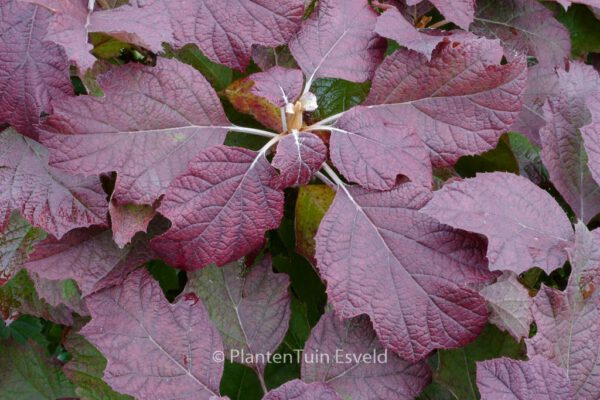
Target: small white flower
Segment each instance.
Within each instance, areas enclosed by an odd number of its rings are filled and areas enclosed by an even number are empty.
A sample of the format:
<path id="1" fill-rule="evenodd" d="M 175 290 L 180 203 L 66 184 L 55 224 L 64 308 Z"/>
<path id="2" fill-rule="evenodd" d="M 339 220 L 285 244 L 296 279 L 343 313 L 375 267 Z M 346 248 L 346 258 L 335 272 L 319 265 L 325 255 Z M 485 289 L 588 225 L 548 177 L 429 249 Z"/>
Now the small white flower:
<path id="1" fill-rule="evenodd" d="M 303 107 L 304 111 L 306 111 L 310 112 L 315 111 L 318 107 L 317 100 L 316 96 L 312 93 L 311 92 L 307 92 L 300 97 L 300 101 Z"/>

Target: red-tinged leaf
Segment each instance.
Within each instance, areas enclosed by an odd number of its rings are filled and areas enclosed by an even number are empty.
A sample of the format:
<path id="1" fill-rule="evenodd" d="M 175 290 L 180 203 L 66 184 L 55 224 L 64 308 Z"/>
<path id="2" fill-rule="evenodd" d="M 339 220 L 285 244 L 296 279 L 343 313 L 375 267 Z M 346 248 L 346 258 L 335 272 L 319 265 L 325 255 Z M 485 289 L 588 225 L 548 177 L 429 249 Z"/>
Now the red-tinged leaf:
<path id="1" fill-rule="evenodd" d="M 121 248 L 130 243 L 137 232 L 146 232 L 149 224 L 156 214 L 154 207 L 146 205 L 126 204 L 121 205 L 111 201 L 109 207 L 113 239 L 117 245 Z"/>
<path id="2" fill-rule="evenodd" d="M 511 335 L 518 341 L 523 337 L 528 337 L 533 319 L 531 308 L 533 301 L 529 294 L 528 290 L 518 281 L 515 273 L 507 271 L 493 284 L 482 289 L 479 294 L 484 297 L 490 310 L 490 322 Z"/>
<path id="3" fill-rule="evenodd" d="M 71 61 L 78 65 L 81 71 L 85 71 L 92 67 L 96 59 L 90 52 L 93 47 L 88 41 L 88 34 L 96 32 L 102 32 L 117 38 L 149 49 L 158 52 L 162 50 L 162 42 L 170 42 L 174 39 L 170 28 L 168 15 L 156 13 L 145 5 L 139 6 L 135 1 L 130 5 L 125 5 L 114 10 L 102 11 L 89 10 L 87 0 L 20 0 L 37 4 L 46 8 L 52 12 L 53 16 L 45 39 L 61 45 L 65 50 Z"/>
<path id="4" fill-rule="evenodd" d="M 52 280 L 41 278 L 38 274 L 29 272 L 29 275 L 34 284 L 35 289 L 40 299 L 46 301 L 50 306 L 58 308 L 65 307 L 70 311 L 75 312 L 81 316 L 88 316 L 89 314 L 85 302 L 82 298 L 75 282 L 71 280 Z"/>
<path id="5" fill-rule="evenodd" d="M 108 362 L 103 379 L 116 391 L 146 400 L 171 399 L 210 399 L 218 394 L 219 383 L 223 372 L 223 362 L 216 361 L 213 356 L 214 351 L 223 351 L 223 345 L 218 332 L 209 320 L 208 315 L 201 302 L 183 299 L 172 305 L 167 301 L 158 285 L 144 268 L 129 275 L 122 285 L 106 289 L 87 297 L 86 301 L 92 317 L 91 321 L 81 330 L 81 334 L 99 349 Z"/>
<path id="6" fill-rule="evenodd" d="M 3 216 L 9 216 L 11 210 L 19 210 L 22 216 L 33 225 L 41 228 L 58 238 L 74 228 L 96 225 L 107 225 L 108 205 L 105 194 L 97 177 L 85 177 L 69 174 L 48 165 L 48 151 L 36 141 L 21 135 L 10 128 L 0 133 L 0 187 L 7 189 L 0 192 L 0 229 L 3 228 Z"/>
<path id="7" fill-rule="evenodd" d="M 534 299 L 533 313 L 537 328 L 537 333 L 532 339 L 526 339 L 528 356 L 541 355 L 565 370 L 568 375 L 574 394 L 572 398 L 587 400 L 597 399 L 600 395 L 600 338 L 600 297 L 597 293 L 586 299 L 579 295 L 570 295 L 549 287 L 543 286 Z"/>
<path id="8" fill-rule="evenodd" d="M 502 50 L 498 42 L 483 39 L 444 42 L 435 50 L 429 63 L 425 56 L 412 51 L 400 49 L 386 59 L 377 70 L 366 103 L 387 112 L 388 117 L 416 130 L 430 150 L 434 166 L 446 166 L 454 164 L 461 156 L 481 153 L 495 147 L 499 138 L 513 123 L 521 108 L 521 97 L 526 87 L 526 60 L 520 57 L 505 65 L 499 65 L 502 55 Z"/>
<path id="9" fill-rule="evenodd" d="M 371 8 L 367 2 L 350 0 L 323 0 L 303 24 L 299 32 L 289 43 L 289 47 L 294 57 L 307 77 L 308 88 L 315 79 L 322 77 L 339 78 L 355 82 L 361 82 L 371 79 L 376 67 L 382 59 L 385 48 L 385 41 L 377 37 L 374 31 L 377 19 L 377 15 Z"/>
<path id="10" fill-rule="evenodd" d="M 252 59 L 261 70 L 265 71 L 273 67 L 278 66 L 286 68 L 297 69 L 298 66 L 287 46 L 284 46 L 276 48 L 271 48 L 259 45 L 252 46 Z"/>
<path id="11" fill-rule="evenodd" d="M 112 200 L 122 203 L 151 204 L 164 193 L 175 177 L 185 171 L 187 164 L 203 149 L 223 142 L 229 123 L 224 114 L 219 99 L 206 79 L 191 67 L 173 60 L 159 59 L 155 68 L 132 64 L 113 69 L 99 78 L 105 97 L 80 96 L 54 103 L 54 112 L 45 122 L 41 135 L 50 152 L 50 164 L 67 171 L 93 175 L 110 171 L 117 171 L 117 181 Z"/>
<path id="12" fill-rule="evenodd" d="M 37 241 L 42 239 L 45 235 L 41 230 L 34 228 L 16 212 L 11 215 L 5 230 L 0 235 L 0 286 L 11 279 L 23 266 L 31 250 L 31 246 Z"/>
<path id="13" fill-rule="evenodd" d="M 152 240 L 153 249 L 171 266 L 191 270 L 199 269 L 213 262 L 220 265 L 236 260 L 262 245 L 265 231 L 278 227 L 283 214 L 283 206 L 284 198 L 279 177 L 262 153 L 257 153 L 247 149 L 222 146 L 215 146 L 200 153 L 196 159 L 190 163 L 188 171 L 175 180 L 164 197 L 158 211 L 171 220 L 172 226 L 166 233 Z"/>
<path id="14" fill-rule="evenodd" d="M 584 140 L 584 144 L 588 157 L 588 167 L 593 177 L 598 184 L 600 184 L 600 121 L 594 122 L 581 129 Z"/>
<path id="15" fill-rule="evenodd" d="M 253 74 L 248 77 L 253 81 L 254 85 L 251 90 L 254 95 L 262 97 L 278 107 L 283 107 L 288 103 L 293 103 L 299 98 L 303 88 L 303 76 L 301 71 L 297 69 L 291 69 L 275 66 L 266 71 Z"/>
<path id="16" fill-rule="evenodd" d="M 327 158 L 327 148 L 321 139 L 317 136 L 311 133 L 294 131 L 285 136 L 279 141 L 276 154 L 272 161 L 272 165 L 280 171 L 282 184 L 287 187 L 304 185 L 308 184 L 314 173 L 318 171 Z"/>
<path id="17" fill-rule="evenodd" d="M 297 379 L 288 382 L 276 389 L 272 390 L 265 395 L 262 400 L 342 400 L 342 398 L 328 385 L 326 383 L 318 382 L 307 384 Z"/>
<path id="18" fill-rule="evenodd" d="M 583 222 L 579 221 L 575 226 L 575 237 L 572 245 L 568 248 L 569 258 L 571 265 L 571 273 L 569 279 L 567 290 L 572 299 L 588 298 L 593 294 L 600 285 L 600 230 L 597 229 L 590 232 Z"/>
<path id="19" fill-rule="evenodd" d="M 361 107 L 356 107 L 341 117 L 331 131 L 330 147 L 331 159 L 338 170 L 348 179 L 370 189 L 383 190 L 391 189 L 396 185 L 399 174 L 407 177 L 413 182 L 427 187 L 431 187 L 432 173 L 429 152 L 418 135 L 414 127 L 405 125 L 397 119 L 393 118 L 384 110 L 378 108 L 372 109 Z"/>
<path id="20" fill-rule="evenodd" d="M 381 343 L 405 359 L 415 361 L 423 359 L 434 349 L 459 347 L 474 339 L 483 328 L 487 320 L 485 301 L 470 286 L 490 280 L 491 276 L 487 270 L 484 255 L 485 246 L 478 237 L 442 225 L 418 211 L 431 197 L 429 190 L 413 184 L 404 184 L 388 192 L 370 192 L 357 188 L 340 188 L 333 203 L 322 222 L 316 237 L 317 247 L 316 253 L 317 265 L 322 277 L 326 281 L 329 300 L 340 317 L 347 319 L 365 313 L 370 317 Z"/>
<path id="21" fill-rule="evenodd" d="M 313 329 L 303 351 L 303 359 L 309 362 L 302 362 L 302 378 L 306 383 L 324 381 L 344 398 L 371 400 L 383 400 L 410 399 L 417 397 L 431 379 L 431 372 L 425 361 L 414 364 L 403 360 L 394 354 L 384 349 L 379 342 L 368 318 L 364 316 L 342 322 L 332 311 L 323 315 L 318 323 Z"/>
<path id="22" fill-rule="evenodd" d="M 39 122 L 40 115 L 51 113 L 52 109 L 50 105 L 51 100 L 74 94 L 70 80 L 68 60 L 63 50 L 57 45 L 44 40 L 51 15 L 46 9 L 14 0 L 0 0 L 0 124 L 6 122 L 10 124 L 21 133 L 34 138 L 38 135 L 36 127 Z"/>
<path id="23" fill-rule="evenodd" d="M 283 130 L 281 109 L 265 98 L 257 95 L 253 91 L 254 87 L 254 83 L 249 76 L 232 82 L 225 90 L 226 97 L 236 110 L 242 113 L 250 114 L 259 122 L 266 127 L 278 132 Z"/>
<path id="24" fill-rule="evenodd" d="M 316 262 L 314 258 L 316 245 L 314 239 L 321 221 L 335 197 L 335 191 L 326 185 L 313 185 L 301 186 L 298 191 L 295 207 L 295 217 L 294 224 L 296 241 L 295 246 L 296 252 L 306 258 L 315 266 Z"/>
<path id="25" fill-rule="evenodd" d="M 539 136 L 539 129 L 545 125 L 545 121 L 542 108 L 547 98 L 556 94 L 559 92 L 558 81 L 558 75 L 553 67 L 548 68 L 538 64 L 528 68 L 527 77 L 527 87 L 522 97 L 523 102 L 523 106 L 519 115 L 509 130 L 521 133 L 537 146 L 541 146 L 541 140 Z"/>
<path id="26" fill-rule="evenodd" d="M 430 0 L 431 3 L 443 14 L 445 18 L 449 20 L 465 30 L 468 30 L 470 25 L 473 21 L 475 10 L 475 0 Z M 408 0 L 407 4 L 415 3 L 415 0 Z"/>
<path id="27" fill-rule="evenodd" d="M 434 50 L 440 42 L 457 38 L 462 38 L 475 37 L 467 32 L 459 31 L 449 31 L 429 30 L 425 29 L 419 30 L 414 26 L 399 12 L 397 8 L 391 8 L 378 17 L 377 23 L 375 29 L 376 33 L 382 36 L 393 40 L 411 50 L 424 54 L 431 61 L 431 56 Z"/>
<path id="28" fill-rule="evenodd" d="M 191 292 L 198 295 L 207 309 L 211 319 L 221 334 L 227 356 L 238 354 L 238 358 L 229 361 L 250 365 L 255 368 L 262 374 L 266 365 L 259 361 L 266 354 L 272 354 L 282 342 L 287 331 L 291 314 L 291 299 L 288 292 L 289 280 L 288 275 L 272 273 L 271 257 L 267 257 L 246 272 L 243 269 L 243 264 L 240 260 L 221 267 L 213 265 L 189 275 L 185 293 Z M 248 362 L 249 358 L 243 357 L 242 354 L 258 361 L 253 364 Z"/>
<path id="29" fill-rule="evenodd" d="M 113 241 L 111 232 L 99 229 L 81 229 L 70 232 L 61 240 L 49 238 L 35 245 L 34 250 L 25 266 L 29 271 L 39 274 L 42 278 L 54 280 L 72 279 L 76 281 L 84 297 L 101 289 L 121 283 L 127 274 L 145 262 L 149 261 L 153 257 L 143 242 L 120 250 Z"/>
<path id="30" fill-rule="evenodd" d="M 477 11 L 472 29 L 476 34 L 488 37 L 492 39 L 500 39 L 503 45 L 507 50 L 507 57 L 512 58 L 516 52 L 536 57 L 541 65 L 546 68 L 557 66 L 563 66 L 565 61 L 570 55 L 571 45 L 569 33 L 566 27 L 556 20 L 552 12 L 542 4 L 535 0 L 506 0 L 499 3 L 492 0 L 480 0 L 477 5 Z"/>
<path id="31" fill-rule="evenodd" d="M 573 230 L 567 217 L 557 203 L 549 194 L 526 179 L 509 173 L 496 172 L 479 174 L 474 178 L 447 184 L 440 190 L 435 192 L 433 198 L 422 211 L 427 214 L 450 226 L 485 235 L 488 240 L 487 256 L 492 270 L 510 270 L 516 273 L 521 273 L 536 265 L 548 273 L 565 263 L 567 254 L 565 249 L 573 236 Z"/>
<path id="32" fill-rule="evenodd" d="M 504 358 L 483 361 L 477 363 L 477 385 L 484 400 L 519 400 L 523 399 L 548 400 L 570 400 L 574 398 L 565 372 L 541 357 L 534 357 L 528 361 L 520 361 Z"/>
<path id="33" fill-rule="evenodd" d="M 579 218 L 587 223 L 600 212 L 600 185 L 594 180 L 588 167 L 588 158 L 586 153 L 582 136 L 579 129 L 589 122 L 589 111 L 585 105 L 585 91 L 600 91 L 600 80 L 596 71 L 590 66 L 575 62 L 571 64 L 569 72 L 559 71 L 559 87 L 560 93 L 549 97 L 543 108 L 543 113 L 547 123 L 540 131 L 542 146 L 541 158 L 548 171 L 551 181 Z"/>

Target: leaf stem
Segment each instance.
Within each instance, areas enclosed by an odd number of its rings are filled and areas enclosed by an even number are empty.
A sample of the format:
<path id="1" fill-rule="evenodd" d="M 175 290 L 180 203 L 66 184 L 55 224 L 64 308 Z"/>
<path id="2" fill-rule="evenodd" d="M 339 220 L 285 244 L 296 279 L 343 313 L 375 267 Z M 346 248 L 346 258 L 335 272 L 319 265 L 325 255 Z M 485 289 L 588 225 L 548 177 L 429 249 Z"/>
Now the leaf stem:
<path id="1" fill-rule="evenodd" d="M 232 131 L 251 134 L 266 137 L 273 138 L 277 136 L 279 136 L 275 133 L 259 129 L 243 127 L 242 127 L 234 125 L 229 127 L 225 127 L 223 128 L 227 128 Z"/>
<path id="2" fill-rule="evenodd" d="M 315 127 L 317 127 L 322 126 L 331 122 L 335 122 L 336 121 L 346 113 L 348 111 L 344 111 L 326 118 L 317 123 L 307 127 L 306 126 L 305 130 L 319 129 Z"/>
<path id="3" fill-rule="evenodd" d="M 320 172 L 316 172 L 315 175 L 315 176 L 332 189 L 334 190 L 336 189 L 336 185 L 324 174 Z"/>
<path id="4" fill-rule="evenodd" d="M 322 168 L 338 187 L 342 187 L 345 190 L 346 185 L 330 166 L 326 163 L 324 163 L 322 167 Z"/>
<path id="5" fill-rule="evenodd" d="M 259 369 L 258 366 L 255 370 L 256 372 L 256 374 L 260 383 L 261 389 L 262 389 L 264 394 L 267 394 L 268 390 L 268 389 L 266 385 L 264 377 L 262 372 L 257 369 Z"/>

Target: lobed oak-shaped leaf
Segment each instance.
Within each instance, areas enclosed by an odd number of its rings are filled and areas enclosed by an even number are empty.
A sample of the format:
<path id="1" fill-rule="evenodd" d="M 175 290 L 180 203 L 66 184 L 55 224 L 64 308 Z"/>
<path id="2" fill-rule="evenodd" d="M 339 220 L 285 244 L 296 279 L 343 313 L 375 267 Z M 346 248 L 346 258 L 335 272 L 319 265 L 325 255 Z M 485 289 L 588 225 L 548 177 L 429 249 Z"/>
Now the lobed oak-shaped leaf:
<path id="1" fill-rule="evenodd" d="M 146 232 L 151 221 L 156 214 L 154 207 L 147 205 L 125 204 L 120 204 L 110 201 L 109 205 L 109 209 L 113 239 L 118 246 L 122 248 L 131 242 L 136 233 L 141 232 Z"/>
<path id="2" fill-rule="evenodd" d="M 136 397 L 150 400 L 167 399 L 210 399 L 214 396 L 218 397 L 219 384 L 223 370 L 223 362 L 216 361 L 212 355 L 215 351 L 223 351 L 223 345 L 218 332 L 209 320 L 207 312 L 200 301 L 192 294 L 171 305 L 163 295 L 159 285 L 145 269 L 139 269 L 128 276 L 122 285 L 109 288 L 87 297 L 86 301 L 92 317 L 91 321 L 81 330 L 81 334 L 102 352 L 108 362 L 103 378 L 113 389 Z"/>
<path id="3" fill-rule="evenodd" d="M 33 225 L 41 228 L 58 238 L 74 228 L 85 227 L 92 225 L 107 225 L 108 202 L 98 177 L 84 177 L 67 173 L 48 165 L 48 153 L 45 147 L 30 138 L 23 136 L 10 128 L 0 133 L 0 185 L 3 189 L 0 193 L 0 230 L 2 230 L 12 210 L 18 210 L 25 219 Z"/>
<path id="4" fill-rule="evenodd" d="M 538 356 L 526 361 L 520 361 L 504 358 L 489 360 L 477 363 L 477 385 L 484 400 L 516 400 L 525 399 L 548 400 L 569 400 L 574 398 L 565 372 L 543 358 Z"/>
<path id="5" fill-rule="evenodd" d="M 588 167 L 588 159 L 580 129 L 588 123 L 590 118 L 589 111 L 585 104 L 585 92 L 600 91 L 600 80 L 596 71 L 592 67 L 576 62 L 571 64 L 569 72 L 559 71 L 559 93 L 549 97 L 543 108 L 543 114 L 546 120 L 546 124 L 539 132 L 542 144 L 541 158 L 547 168 L 551 181 L 578 217 L 587 223 L 600 212 L 600 185 L 594 180 Z"/>
<path id="6" fill-rule="evenodd" d="M 340 320 L 332 311 L 323 315 L 312 331 L 304 347 L 303 359 L 309 362 L 302 362 L 302 381 L 307 382 L 325 382 L 344 398 L 353 398 L 367 400 L 382 400 L 411 399 L 417 397 L 431 379 L 431 372 L 426 362 L 422 361 L 414 364 L 403 360 L 381 346 L 368 318 L 364 316 L 345 321 Z M 374 359 L 366 358 L 375 354 Z"/>
<path id="7" fill-rule="evenodd" d="M 368 314 L 382 344 L 406 360 L 415 361 L 423 359 L 434 349 L 459 347 L 474 339 L 483 328 L 487 320 L 485 300 L 469 287 L 490 280 L 492 276 L 487 270 L 484 255 L 484 244 L 476 236 L 445 226 L 418 211 L 431 197 L 429 190 L 418 185 L 404 184 L 388 192 L 369 192 L 363 189 L 340 187 L 333 203 L 322 221 L 316 237 L 317 247 L 316 254 L 317 266 L 323 279 L 327 282 L 327 293 L 335 311 L 341 318 L 349 318 L 363 314 Z"/>
<path id="8" fill-rule="evenodd" d="M 278 66 L 274 66 L 268 70 L 250 75 L 249 79 L 254 82 L 252 89 L 252 93 L 266 99 L 270 102 L 278 107 L 283 107 L 288 103 L 294 103 L 300 96 L 302 92 L 303 78 L 302 72 L 297 69 L 289 69 Z"/>
<path id="9" fill-rule="evenodd" d="M 483 288 L 479 293 L 486 301 L 491 312 L 489 322 L 513 336 L 518 342 L 523 337 L 529 337 L 530 326 L 533 321 L 533 317 L 531 311 L 533 301 L 529 294 L 528 290 L 518 281 L 515 272 L 507 271 L 493 284 Z"/>
<path id="10" fill-rule="evenodd" d="M 355 107 L 340 118 L 335 127 L 331 128 L 330 149 L 331 159 L 338 170 L 349 180 L 369 189 L 386 190 L 393 188 L 396 184 L 399 175 L 407 176 L 412 182 L 431 187 L 432 176 L 431 165 L 428 150 L 412 126 L 407 126 L 391 116 L 384 110 L 376 108 Z"/>
<path id="11" fill-rule="evenodd" d="M 330 386 L 325 383 L 319 382 L 310 383 L 308 384 L 297 379 L 289 381 L 276 389 L 270 391 L 264 396 L 262 400 L 343 400 Z"/>
<path id="12" fill-rule="evenodd" d="M 430 61 L 423 55 L 413 51 L 400 49 L 384 60 L 377 70 L 366 103 L 385 112 L 390 120 L 395 120 L 416 131 L 429 148 L 434 166 L 446 166 L 454 164 L 461 156 L 481 153 L 495 147 L 499 138 L 513 123 L 521 108 L 521 99 L 526 86 L 526 65 L 524 57 L 518 57 L 505 65 L 499 65 L 502 55 L 502 49 L 498 42 L 485 39 L 467 39 L 444 42 L 434 52 Z"/>
<path id="13" fill-rule="evenodd" d="M 259 358 L 268 353 L 273 353 L 281 343 L 287 331 L 291 314 L 291 299 L 288 292 L 289 280 L 288 275 L 272 273 L 271 257 L 265 257 L 262 261 L 255 265 L 248 271 L 243 271 L 243 262 L 238 261 L 219 267 L 213 265 L 190 274 L 184 293 L 194 293 L 201 299 L 207 310 L 211 319 L 221 334 L 226 353 L 229 357 L 233 351 L 254 357 L 258 362 L 250 366 L 254 367 L 262 374 L 266 365 Z M 231 362 L 248 363 L 246 356 L 231 360 Z"/>
<path id="14" fill-rule="evenodd" d="M 289 44 L 290 51 L 300 66 L 307 78 L 307 88 L 309 88 L 314 80 L 321 77 L 339 78 L 355 82 L 362 82 L 372 78 L 375 68 L 383 58 L 386 43 L 374 33 L 377 15 L 371 8 L 368 2 L 349 0 L 322 0 L 309 18 L 303 22 L 301 29 L 291 40 Z"/>
<path id="15" fill-rule="evenodd" d="M 278 142 L 277 151 L 272 161 L 272 165 L 280 171 L 282 184 L 287 187 L 304 185 L 308 184 L 314 173 L 318 171 L 327 158 L 327 148 L 321 139 L 312 133 L 291 131 L 291 133 L 285 136 Z"/>
<path id="16" fill-rule="evenodd" d="M 533 313 L 537 327 L 537 334 L 526 341 L 529 356 L 541 355 L 565 370 L 569 378 L 574 393 L 572 398 L 587 400 L 597 399 L 600 395 L 600 330 L 600 296 L 594 292 L 595 286 L 590 291 L 582 293 L 578 291 L 568 294 L 549 287 L 543 286 L 534 299 Z"/>
<path id="17" fill-rule="evenodd" d="M 278 227 L 283 214 L 284 198 L 279 177 L 262 152 L 257 153 L 247 149 L 222 146 L 215 146 L 202 152 L 189 164 L 188 171 L 178 177 L 170 187 L 157 211 L 172 221 L 170 230 L 151 241 L 154 250 L 171 266 L 191 270 L 199 269 L 211 263 L 222 265 L 240 258 L 262 245 L 265 231 Z"/>
<path id="18" fill-rule="evenodd" d="M 494 39 L 500 39 L 503 45 L 507 50 L 507 58 L 513 58 L 515 52 L 536 57 L 541 65 L 546 68 L 564 65 L 570 54 L 571 46 L 569 32 L 566 27 L 556 20 L 552 12 L 542 4 L 535 0 L 506 0 L 499 2 L 491 0 L 480 0 L 477 4 L 477 12 L 471 28 L 474 33 Z"/>
<path id="19" fill-rule="evenodd" d="M 90 229 L 81 229 L 70 232 L 61 240 L 50 238 L 36 244 L 25 266 L 30 271 L 39 275 L 43 278 L 52 280 L 75 279 L 83 297 L 107 287 L 121 283 L 127 274 L 145 262 L 153 258 L 144 241 L 121 250 L 112 240 L 112 235 L 110 231 L 94 228 Z"/>
<path id="20" fill-rule="evenodd" d="M 159 59 L 153 68 L 132 63 L 110 71 L 100 77 L 99 82 L 104 92 L 104 97 L 81 96 L 54 102 L 54 113 L 46 119 L 41 137 L 44 144 L 49 148 L 51 165 L 67 171 L 93 175 L 111 171 L 117 171 L 117 179 L 112 199 L 119 203 L 151 204 L 164 193 L 175 177 L 185 171 L 188 163 L 203 149 L 222 142 L 230 124 L 214 91 L 204 77 L 191 67 L 175 60 Z"/>
<path id="21" fill-rule="evenodd" d="M 41 115 L 52 112 L 51 100 L 62 98 L 73 94 L 73 89 L 70 81 L 68 60 L 64 52 L 58 45 L 44 40 L 51 15 L 46 9 L 14 0 L 0 0 L 0 123 L 9 123 L 21 133 L 33 138 L 37 138 L 37 127 Z"/>
<path id="22" fill-rule="evenodd" d="M 566 259 L 566 247 L 573 237 L 573 230 L 567 217 L 550 194 L 541 189 L 525 178 L 508 173 L 496 172 L 480 174 L 473 178 L 447 184 L 440 190 L 435 192 L 433 198 L 422 211 L 428 215 L 453 227 L 485 235 L 488 240 L 487 256 L 492 270 L 510 270 L 516 273 L 521 273 L 536 265 L 549 273 L 563 264 Z"/>

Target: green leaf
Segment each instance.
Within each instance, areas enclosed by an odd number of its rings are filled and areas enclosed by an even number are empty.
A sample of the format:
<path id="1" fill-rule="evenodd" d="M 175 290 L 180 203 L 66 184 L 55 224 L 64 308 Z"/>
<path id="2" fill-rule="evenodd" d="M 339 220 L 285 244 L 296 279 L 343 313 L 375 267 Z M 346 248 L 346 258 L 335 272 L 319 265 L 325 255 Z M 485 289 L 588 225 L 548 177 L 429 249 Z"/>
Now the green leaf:
<path id="1" fill-rule="evenodd" d="M 202 73 L 215 89 L 217 91 L 222 91 L 237 77 L 233 70 L 224 66 L 212 62 L 205 56 L 201 52 L 196 45 L 188 45 L 172 53 L 178 60 L 190 65 Z"/>
<path id="2" fill-rule="evenodd" d="M 319 78 L 312 84 L 311 91 L 317 96 L 318 108 L 311 116 L 311 120 L 317 122 L 325 118 L 345 111 L 361 103 L 366 97 L 370 88 L 370 82 L 360 83 L 355 83 L 339 79 L 323 78 Z"/>
<path id="3" fill-rule="evenodd" d="M 228 396 L 232 400 L 260 400 L 263 396 L 263 391 L 257 376 L 255 372 L 250 368 L 240 364 L 230 362 L 225 360 L 224 371 L 220 387 L 220 391 L 223 396 Z"/>
<path id="4" fill-rule="evenodd" d="M 64 345 L 72 358 L 63 368 L 64 372 L 75 385 L 75 391 L 81 400 L 124 400 L 133 399 L 133 397 L 115 392 L 113 389 L 102 380 L 103 373 L 106 366 L 107 362 L 101 353 L 91 344 L 80 335 L 72 332 L 70 332 L 65 340 Z"/>
<path id="5" fill-rule="evenodd" d="M 50 358 L 42 347 L 33 342 L 21 344 L 13 340 L 8 340 L 0 343 L 0 394 L 0 400 L 40 400 L 44 399 L 51 400 L 74 397 L 75 395 L 72 385 L 61 370 L 58 361 Z"/>
<path id="6" fill-rule="evenodd" d="M 150 273 L 158 282 L 165 295 L 169 301 L 173 301 L 176 296 L 180 293 L 184 285 L 180 277 L 180 271 L 170 266 L 159 260 L 154 260 L 147 263 L 147 268 Z"/>
<path id="7" fill-rule="evenodd" d="M 298 192 L 295 211 L 295 225 L 296 251 L 315 264 L 314 256 L 315 250 L 315 242 L 314 238 L 322 219 L 332 202 L 336 192 L 326 185 L 318 184 L 320 185 L 310 185 L 301 187 Z"/>
<path id="8" fill-rule="evenodd" d="M 556 18 L 568 28 L 571 37 L 572 53 L 573 57 L 579 57 L 591 52 L 600 52 L 600 21 L 594 15 L 590 9 L 584 5 L 580 4 L 574 4 L 569 7 L 567 11 L 562 10 Z"/>
<path id="9" fill-rule="evenodd" d="M 516 158 L 511 149 L 508 136 L 503 134 L 495 148 L 479 155 L 471 156 L 464 156 L 459 159 L 455 166 L 455 170 L 463 177 L 474 177 L 479 172 L 484 172 L 503 171 L 515 173 L 519 174 L 519 165 Z"/>
<path id="10" fill-rule="evenodd" d="M 11 323 L 7 326 L 4 321 L 0 318 L 0 339 L 6 339 L 13 338 L 17 343 L 24 344 L 30 339 L 43 346 L 47 346 L 49 343 L 45 336 L 42 334 L 43 324 L 39 319 L 28 315 L 24 315 Z"/>
<path id="11" fill-rule="evenodd" d="M 524 352 L 524 344 L 517 342 L 508 334 L 491 325 L 487 325 L 478 338 L 473 342 L 465 347 L 451 350 L 440 350 L 437 355 L 439 361 L 432 380 L 455 395 L 459 400 L 475 400 L 480 398 L 476 384 L 476 362 L 505 356 L 518 359 L 523 358 Z"/>

